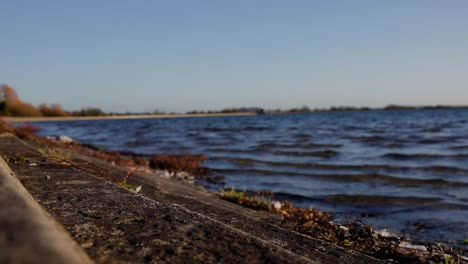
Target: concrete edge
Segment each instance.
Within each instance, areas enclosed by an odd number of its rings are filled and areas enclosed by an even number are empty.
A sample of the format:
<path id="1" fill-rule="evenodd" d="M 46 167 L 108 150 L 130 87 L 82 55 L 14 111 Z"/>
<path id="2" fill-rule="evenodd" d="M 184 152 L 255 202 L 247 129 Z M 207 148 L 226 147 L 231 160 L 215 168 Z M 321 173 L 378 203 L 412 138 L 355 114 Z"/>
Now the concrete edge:
<path id="1" fill-rule="evenodd" d="M 55 221 L 34 199 L 24 187 L 5 161 L 0 156 L 0 249 L 0 263 L 94 263 L 83 250 L 69 235 L 62 226 Z"/>

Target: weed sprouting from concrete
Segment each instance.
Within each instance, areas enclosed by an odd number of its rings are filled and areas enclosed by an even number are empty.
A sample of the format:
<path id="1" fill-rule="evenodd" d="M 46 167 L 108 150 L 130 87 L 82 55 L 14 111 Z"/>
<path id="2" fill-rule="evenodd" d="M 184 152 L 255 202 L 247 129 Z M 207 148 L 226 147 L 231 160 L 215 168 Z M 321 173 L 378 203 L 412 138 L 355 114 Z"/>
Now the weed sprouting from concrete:
<path id="1" fill-rule="evenodd" d="M 15 156 L 3 154 L 2 157 L 7 163 L 31 163 L 32 161 L 31 159 L 27 157 L 22 155 L 20 156 Z"/>
<path id="2" fill-rule="evenodd" d="M 140 191 L 141 191 L 142 186 L 137 186 L 127 183 L 128 179 L 133 172 L 134 171 L 130 169 L 127 173 L 122 179 L 118 181 L 115 183 L 123 188 L 133 191 L 137 193 Z"/>
<path id="3" fill-rule="evenodd" d="M 55 148 L 51 148 L 47 147 L 45 148 L 38 148 L 39 153 L 41 154 L 49 160 L 58 162 L 64 165 L 70 165 L 71 156 L 71 152 L 59 150 Z"/>

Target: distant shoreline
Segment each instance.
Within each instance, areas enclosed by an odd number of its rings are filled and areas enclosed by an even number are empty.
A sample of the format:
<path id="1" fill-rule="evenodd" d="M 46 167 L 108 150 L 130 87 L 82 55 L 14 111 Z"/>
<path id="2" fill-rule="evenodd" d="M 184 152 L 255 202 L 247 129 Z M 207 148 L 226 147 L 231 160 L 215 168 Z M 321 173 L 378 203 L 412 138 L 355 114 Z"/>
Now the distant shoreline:
<path id="1" fill-rule="evenodd" d="M 15 122 L 43 122 L 64 121 L 109 120 L 141 119 L 174 118 L 210 117 L 238 116 L 269 115 L 296 114 L 321 113 L 350 112 L 364 112 L 387 111 L 407 111 L 432 110 L 468 109 L 468 106 L 446 106 L 442 105 L 428 106 L 408 106 L 391 105 L 381 108 L 357 107 L 332 107 L 328 109 L 308 109 L 304 110 L 300 109 L 283 111 L 265 110 L 267 111 L 235 112 L 193 113 L 167 114 L 123 114 L 95 116 L 71 116 L 49 117 L 45 116 L 35 117 L 24 117 L 4 116 L 0 116 L 0 119 L 10 123 Z"/>
<path id="2" fill-rule="evenodd" d="M 64 117 L 18 117 L 0 116 L 0 118 L 9 123 L 16 122 L 42 122 L 65 121 L 76 121 L 99 120 L 114 120 L 137 119 L 176 118 L 206 117 L 212 117 L 235 116 L 250 116 L 258 114 L 250 111 L 245 113 L 219 113 L 187 114 L 160 114 L 138 115 L 118 115 L 96 116 L 82 116 L 76 117 L 72 116 Z"/>

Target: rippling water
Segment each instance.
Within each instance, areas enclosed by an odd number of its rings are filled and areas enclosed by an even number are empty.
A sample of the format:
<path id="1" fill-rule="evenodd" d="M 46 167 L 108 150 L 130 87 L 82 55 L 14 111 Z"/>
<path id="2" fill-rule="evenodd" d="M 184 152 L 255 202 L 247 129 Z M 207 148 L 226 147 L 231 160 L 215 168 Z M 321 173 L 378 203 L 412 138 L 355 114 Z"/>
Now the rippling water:
<path id="1" fill-rule="evenodd" d="M 339 220 L 349 220 L 359 217 L 379 228 L 388 228 L 417 240 L 443 241 L 460 244 L 462 240 L 468 238 L 468 165 L 468 110 L 451 110 L 390 111 L 374 112 L 318 113 L 294 115 L 270 115 L 227 117 L 86 121 L 36 123 L 42 128 L 42 135 L 68 135 L 80 141 L 113 150 L 128 150 L 142 154 L 165 153 L 205 153 L 209 158 L 204 164 L 217 174 L 225 176 L 225 186 L 257 191 L 272 190 L 277 198 L 292 200 L 297 205 L 306 207 L 311 206 L 334 212 Z M 217 191 L 220 187 L 201 182 L 207 187 Z"/>

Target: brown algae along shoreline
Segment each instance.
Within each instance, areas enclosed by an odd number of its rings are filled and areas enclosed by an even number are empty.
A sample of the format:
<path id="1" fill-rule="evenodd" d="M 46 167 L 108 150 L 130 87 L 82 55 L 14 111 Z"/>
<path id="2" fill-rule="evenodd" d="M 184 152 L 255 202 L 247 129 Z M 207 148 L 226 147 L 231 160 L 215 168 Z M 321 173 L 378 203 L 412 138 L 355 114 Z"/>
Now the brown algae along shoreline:
<path id="1" fill-rule="evenodd" d="M 258 210 L 265 210 L 280 215 L 282 220 L 275 223 L 284 228 L 295 231 L 336 244 L 345 248 L 351 249 L 382 259 L 400 259 L 400 261 L 418 261 L 430 263 L 435 260 L 441 261 L 446 253 L 453 259 L 463 259 L 462 255 L 442 245 L 413 244 L 409 241 L 397 237 L 386 231 L 376 231 L 370 226 L 359 220 L 349 224 L 338 224 L 333 222 L 332 215 L 312 208 L 308 209 L 294 207 L 291 203 L 272 200 L 272 194 L 248 194 L 244 192 L 233 190 L 226 190 L 218 195 L 225 200 Z M 7 131 L 25 139 L 38 141 L 46 146 L 57 147 L 64 147 L 70 151 L 75 151 L 124 166 L 147 168 L 152 163 L 151 169 L 168 169 L 172 176 L 181 175 L 180 172 L 189 170 L 196 177 L 207 177 L 204 173 L 205 169 L 198 170 L 202 157 L 190 158 L 173 156 L 157 157 L 152 161 L 146 161 L 138 157 L 129 157 L 116 153 L 90 149 L 77 143 L 66 144 L 41 138 L 21 130 L 8 127 Z"/>

